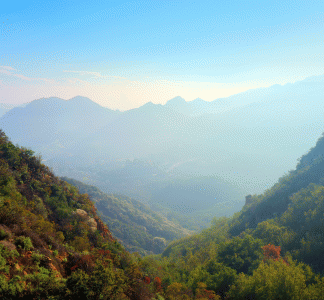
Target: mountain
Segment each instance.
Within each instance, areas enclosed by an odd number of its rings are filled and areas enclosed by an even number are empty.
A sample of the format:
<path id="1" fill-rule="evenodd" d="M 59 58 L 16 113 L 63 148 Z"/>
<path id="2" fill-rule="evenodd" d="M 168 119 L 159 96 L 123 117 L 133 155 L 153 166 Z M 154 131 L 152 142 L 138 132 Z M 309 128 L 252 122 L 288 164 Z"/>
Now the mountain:
<path id="1" fill-rule="evenodd" d="M 16 107 L 11 110 L 1 118 L 0 125 L 15 142 L 38 151 L 41 151 L 47 154 L 55 153 L 59 153 L 62 148 L 73 145 L 76 141 L 89 135 L 95 130 L 108 123 L 118 116 L 119 112 L 104 108 L 87 98 L 78 96 L 67 101 L 57 98 L 52 98 L 35 100 L 23 107 Z"/>
<path id="2" fill-rule="evenodd" d="M 292 169 L 297 158 L 313 145 L 323 129 L 324 113 L 322 104 L 323 86 L 318 81 L 302 81 L 282 86 L 277 85 L 269 88 L 250 91 L 229 97 L 225 103 L 231 103 L 237 106 L 222 113 L 212 113 L 195 116 L 187 115 L 180 110 L 176 112 L 172 107 L 191 104 L 180 98 L 176 98 L 163 106 L 149 103 L 137 109 L 125 112 L 122 116 L 78 143 L 74 149 L 69 149 L 70 154 L 77 155 L 76 150 L 83 148 L 85 152 L 98 157 L 104 155 L 108 158 L 136 158 L 144 160 L 151 160 L 166 168 L 170 168 L 175 164 L 174 172 L 186 174 L 197 172 L 201 176 L 219 175 L 228 180 L 237 182 L 248 192 L 260 192 L 264 190 L 288 169 Z"/>
<path id="3" fill-rule="evenodd" d="M 262 102 L 266 99 L 272 98 L 277 91 L 281 89 L 282 85 L 277 84 L 267 88 L 261 88 L 249 90 L 241 93 L 237 94 L 224 98 L 219 98 L 212 101 L 206 101 L 200 98 L 197 98 L 191 101 L 186 101 L 182 98 L 178 96 L 168 101 L 164 106 L 168 108 L 188 116 L 200 116 L 206 114 L 217 114 L 225 112 L 252 104 Z M 309 79 L 310 82 L 314 82 L 322 80 L 321 77 L 313 77 L 317 79 Z M 289 83 L 286 87 L 290 86 Z"/>
<path id="4" fill-rule="evenodd" d="M 11 104 L 4 103 L 0 103 L 0 117 L 2 116 L 9 111 L 15 107 L 15 105 Z"/>
<path id="5" fill-rule="evenodd" d="M 277 183 L 263 194 L 258 196 L 251 196 L 249 199 L 248 204 L 237 217 L 235 226 L 232 229 L 233 233 L 240 233 L 245 227 L 254 228 L 261 222 L 265 220 L 281 216 L 287 212 L 291 205 L 295 194 L 307 189 L 311 190 L 312 185 L 322 185 L 324 182 L 324 135 L 317 142 L 315 147 L 311 148 L 308 153 L 302 156 L 299 160 L 296 169 L 291 171 L 286 175 L 279 179 Z M 311 207 L 307 208 L 311 210 Z"/>
<path id="6" fill-rule="evenodd" d="M 90 200 L 88 196 L 79 194 L 76 188 L 55 176 L 30 150 L 16 146 L 9 141 L 5 134 L 1 130 L 0 135 L 0 299 L 147 299 L 154 299 L 157 291 L 148 286 L 148 281 L 142 272 L 137 258 L 126 251 L 115 239 L 107 227 L 98 216 L 94 204 Z"/>
<path id="7" fill-rule="evenodd" d="M 322 291 L 324 286 L 324 250 L 323 246 L 324 212 L 324 133 L 314 147 L 300 158 L 296 168 L 283 177 L 274 185 L 262 194 L 258 195 L 248 195 L 243 209 L 230 218 L 215 218 L 210 227 L 199 233 L 174 241 L 166 248 L 161 257 L 156 257 L 156 268 L 147 267 L 146 272 L 160 272 L 159 276 L 166 281 L 178 284 L 178 289 L 186 287 L 204 295 L 206 299 L 262 299 L 324 299 Z"/>
<path id="8" fill-rule="evenodd" d="M 156 105 L 152 103 L 148 103 L 137 109 L 133 109 L 125 112 L 117 119 L 95 131 L 90 136 L 83 140 L 80 140 L 76 146 L 68 150 L 77 155 L 79 147 L 83 147 L 85 152 L 91 152 L 93 156 L 103 156 L 103 152 L 106 157 L 123 158 L 139 158 L 146 157 L 152 153 L 157 154 L 166 151 L 170 145 L 178 143 L 178 141 L 184 135 L 184 131 L 190 119 L 187 117 L 166 108 L 161 105 Z"/>
<path id="9" fill-rule="evenodd" d="M 142 257 L 128 253 L 115 239 L 99 217 L 94 204 L 86 194 L 81 195 L 76 188 L 55 176 L 32 151 L 13 145 L 1 131 L 0 136 L 0 297 L 6 299 L 70 299 L 74 298 L 101 299 L 291 299 L 323 299 L 324 277 L 323 240 L 324 220 L 324 135 L 306 154 L 301 155 L 297 165 L 262 194 L 246 196 L 244 208 L 232 217 L 213 218 L 210 227 L 198 233 L 170 242 L 161 255 Z M 221 198 L 225 175 L 238 169 L 226 169 L 226 163 L 241 159 L 241 164 L 262 162 L 261 157 L 269 164 L 276 159 L 283 165 L 287 162 L 279 159 L 278 153 L 284 150 L 286 160 L 291 161 L 297 155 L 296 145 L 307 144 L 308 132 L 320 128 L 321 116 L 319 94 L 322 78 L 312 78 L 296 87 L 305 93 L 312 85 L 314 89 L 307 99 L 292 98 L 289 93 L 285 96 L 281 87 L 273 88 L 278 91 L 277 101 L 270 99 L 220 114 L 191 117 L 151 103 L 127 113 L 132 126 L 159 124 L 158 128 L 163 134 L 165 118 L 187 120 L 181 130 L 169 131 L 161 152 L 157 146 L 150 158 L 158 158 L 159 163 L 145 159 L 119 159 L 107 153 L 100 158 L 99 152 L 93 157 L 87 152 L 70 156 L 75 173 L 89 175 L 89 181 L 101 181 L 107 176 L 112 180 L 134 183 L 144 181 L 157 201 L 174 213 L 178 208 L 183 216 L 194 210 L 204 209 L 214 193 Z M 107 221 L 118 220 L 112 226 L 133 243 L 140 237 L 138 223 L 146 221 L 157 231 L 154 221 L 154 216 L 147 207 L 128 197 L 105 195 L 96 188 L 73 181 L 79 188 L 91 194 L 97 206 L 107 217 Z M 220 177 L 201 176 L 195 166 L 207 168 L 219 167 L 213 171 Z M 112 144 L 114 134 L 106 129 L 117 129 L 117 118 L 100 129 L 108 135 Z M 147 136 L 150 128 L 143 127 L 145 134 L 139 138 L 151 142 L 154 136 Z M 154 245 L 160 252 L 164 239 L 156 239 Z M 256 114 L 252 121 L 243 119 L 252 112 Z M 91 161 L 97 162 L 90 171 L 85 169 L 86 164 L 91 165 Z M 263 164 L 258 166 L 263 173 L 270 174 Z M 134 149 L 120 149 L 121 153 L 131 153 Z M 123 112 L 118 118 L 128 124 Z M 235 185 L 244 185 L 236 175 Z M 126 236 L 127 232 L 135 235 L 134 240 Z M 136 123 L 140 115 L 145 121 Z M 173 227 L 164 223 L 166 231 Z M 299 119 L 303 123 L 295 130 Z M 132 128 L 124 128 L 125 132 L 131 132 Z M 150 236 L 161 237 L 160 232 Z M 226 119 L 232 115 L 239 119 Z M 57 153 L 56 160 L 63 157 Z M 123 228 L 122 221 L 129 224 Z M 289 143 L 285 144 L 284 135 Z"/>
<path id="10" fill-rule="evenodd" d="M 316 77 L 283 86 L 277 85 L 267 88 L 252 90 L 226 98 L 208 102 L 198 99 L 189 103 L 178 97 L 163 105 L 148 103 L 139 108 L 120 113 L 103 108 L 89 100 L 77 98 L 73 100 L 43 99 L 34 101 L 23 108 L 14 108 L 0 119 L 0 126 L 7 131 L 13 142 L 22 144 L 42 154 L 45 163 L 61 176 L 68 176 L 97 186 L 105 192 L 112 193 L 118 192 L 145 202 L 155 209 L 162 209 L 161 205 L 168 205 L 167 193 L 163 192 L 169 181 L 211 177 L 234 183 L 241 195 L 260 193 L 276 182 L 277 178 L 294 168 L 296 159 L 315 144 L 317 138 L 323 130 L 324 114 L 322 103 L 323 87 L 323 77 Z M 243 197 L 238 201 L 237 193 L 231 196 L 230 202 L 242 203 L 226 211 L 238 211 L 243 204 Z M 125 161 L 137 161 L 154 163 L 155 168 L 141 165 L 126 166 Z M 186 113 L 184 109 L 194 109 L 198 114 Z M 210 202 L 203 202 L 201 207 L 209 207 Z M 226 187 L 217 194 L 228 193 Z M 163 207 L 165 211 L 175 211 L 170 207 Z M 174 199 L 174 204 L 180 207 L 181 203 Z M 56 112 L 53 113 L 51 107 L 57 107 Z M 153 196 L 160 197 L 158 201 L 154 201 Z M 206 217 L 205 225 L 211 220 Z M 208 200 L 200 194 L 201 199 Z M 220 110 L 212 110 L 216 106 Z M 223 189 L 224 184 L 217 187 Z M 158 208 L 156 202 L 161 204 Z"/>
<path id="11" fill-rule="evenodd" d="M 171 222 L 161 215 L 152 211 L 151 209 L 140 202 L 125 196 L 119 195 L 109 195 L 102 192 L 97 188 L 69 178 L 64 177 L 61 179 L 79 188 L 81 194 L 88 194 L 90 198 L 95 204 L 102 219 L 108 226 L 111 232 L 128 251 L 135 252 L 142 254 L 162 253 L 167 244 L 171 241 L 189 235 L 191 232 Z"/>

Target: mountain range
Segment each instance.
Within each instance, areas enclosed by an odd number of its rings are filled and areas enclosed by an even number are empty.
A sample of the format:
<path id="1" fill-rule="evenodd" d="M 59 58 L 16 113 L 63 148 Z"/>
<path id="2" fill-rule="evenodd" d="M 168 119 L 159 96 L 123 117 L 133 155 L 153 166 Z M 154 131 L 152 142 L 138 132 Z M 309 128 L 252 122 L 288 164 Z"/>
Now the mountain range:
<path id="1" fill-rule="evenodd" d="M 8 135 L 13 142 L 20 144 L 42 154 L 45 163 L 61 176 L 68 176 L 99 187 L 105 192 L 118 192 L 134 198 L 163 211 L 166 215 L 170 210 L 174 213 L 174 207 L 180 207 L 181 197 L 169 201 L 169 194 L 165 190 L 173 182 L 178 183 L 176 189 L 183 190 L 183 180 L 193 180 L 201 183 L 200 178 L 215 178 L 214 182 L 218 190 L 214 198 L 198 197 L 203 200 L 201 208 L 219 210 L 218 203 L 224 202 L 224 194 L 229 195 L 236 189 L 226 200 L 231 207 L 229 211 L 221 213 L 227 215 L 241 209 L 244 203 L 244 194 L 252 194 L 263 191 L 289 170 L 294 169 L 296 159 L 314 145 L 316 140 L 323 130 L 324 115 L 323 98 L 324 93 L 323 76 L 316 76 L 294 83 L 247 91 L 230 97 L 209 102 L 199 99 L 189 102 L 177 97 L 169 101 L 164 105 L 148 103 L 138 108 L 123 112 L 110 110 L 99 105 L 84 97 L 76 97 L 67 101 L 56 98 L 35 100 L 24 107 L 15 107 L 0 118 L 0 126 Z M 200 215 L 197 219 L 206 219 L 205 227 L 212 218 Z M 225 183 L 217 187 L 219 180 Z"/>

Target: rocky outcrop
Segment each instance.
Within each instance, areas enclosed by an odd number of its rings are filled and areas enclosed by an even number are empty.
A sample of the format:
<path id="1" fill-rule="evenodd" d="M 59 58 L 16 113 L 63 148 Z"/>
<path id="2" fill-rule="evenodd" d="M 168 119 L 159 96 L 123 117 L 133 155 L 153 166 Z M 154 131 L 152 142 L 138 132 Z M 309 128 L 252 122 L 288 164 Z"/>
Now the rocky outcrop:
<path id="1" fill-rule="evenodd" d="M 86 211 L 81 209 L 78 209 L 74 212 L 78 215 L 82 218 L 83 218 L 86 223 L 87 223 L 90 228 L 91 231 L 93 232 L 97 230 L 98 229 L 98 225 L 95 219 L 90 217 Z"/>

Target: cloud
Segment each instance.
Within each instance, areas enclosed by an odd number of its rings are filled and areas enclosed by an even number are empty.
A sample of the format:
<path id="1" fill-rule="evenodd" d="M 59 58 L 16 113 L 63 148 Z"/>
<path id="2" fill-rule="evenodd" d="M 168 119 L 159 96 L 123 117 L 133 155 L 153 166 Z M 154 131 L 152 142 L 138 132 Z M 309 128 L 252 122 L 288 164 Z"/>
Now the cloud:
<path id="1" fill-rule="evenodd" d="M 52 79 L 47 78 L 43 78 L 37 77 L 39 78 L 28 77 L 24 75 L 17 72 L 17 70 L 9 66 L 0 66 L 0 74 L 3 74 L 8 79 L 12 79 L 17 78 L 21 80 L 30 82 L 35 81 L 40 81 L 48 83 L 52 83 L 55 81 Z"/>
<path id="2" fill-rule="evenodd" d="M 82 75 L 92 75 L 94 79 L 95 78 L 110 79 L 110 78 L 121 79 L 127 80 L 127 78 L 118 76 L 110 75 L 102 75 L 102 74 L 98 72 L 86 71 L 79 71 L 67 70 L 63 70 L 63 72 L 68 73 L 74 73 Z"/>
<path id="3" fill-rule="evenodd" d="M 99 72 L 83 71 L 79 71 L 67 70 L 63 70 L 64 73 L 74 73 L 82 75 L 93 75 L 95 77 L 101 78 L 102 76 Z"/>
<path id="4" fill-rule="evenodd" d="M 15 69 L 9 66 L 0 66 L 0 69 L 11 70 L 15 70 Z"/>

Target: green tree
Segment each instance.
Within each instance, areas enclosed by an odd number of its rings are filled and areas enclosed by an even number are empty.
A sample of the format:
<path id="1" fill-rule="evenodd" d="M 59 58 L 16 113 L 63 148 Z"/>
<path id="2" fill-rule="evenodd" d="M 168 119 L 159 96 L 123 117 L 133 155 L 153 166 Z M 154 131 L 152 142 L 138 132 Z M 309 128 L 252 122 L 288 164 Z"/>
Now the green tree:
<path id="1" fill-rule="evenodd" d="M 278 300 L 303 299 L 308 300 L 312 299 L 323 299 L 323 295 L 319 298 L 317 291 L 319 290 L 314 287 L 315 282 L 316 282 L 314 274 L 309 267 L 304 264 L 298 264 L 290 259 L 286 262 L 282 259 L 277 260 L 279 261 L 269 260 L 261 263 L 251 276 L 241 273 L 233 285 L 232 285 L 228 294 L 229 299 L 238 300 L 244 299 L 267 300 Z"/>

